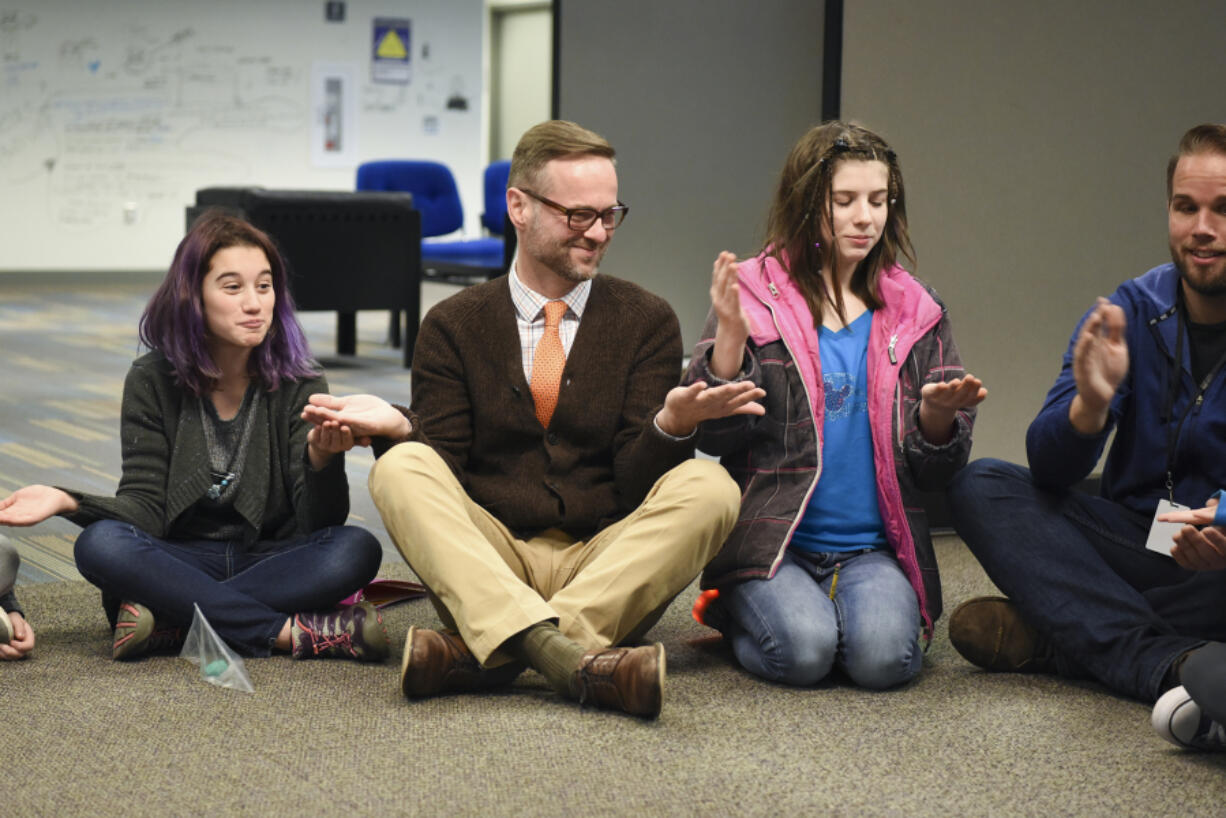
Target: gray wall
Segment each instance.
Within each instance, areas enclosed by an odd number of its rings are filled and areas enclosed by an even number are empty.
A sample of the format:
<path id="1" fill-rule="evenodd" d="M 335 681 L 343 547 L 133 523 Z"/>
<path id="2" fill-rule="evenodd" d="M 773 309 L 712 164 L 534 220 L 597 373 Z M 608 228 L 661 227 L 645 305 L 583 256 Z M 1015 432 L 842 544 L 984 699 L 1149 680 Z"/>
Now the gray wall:
<path id="1" fill-rule="evenodd" d="M 617 150 L 620 193 L 632 211 L 612 244 L 602 269 L 634 281 L 669 300 L 679 315 L 686 346 L 695 343 L 706 315 L 712 262 L 721 249 L 748 255 L 757 249 L 769 199 L 787 151 L 799 135 L 820 119 L 823 3 L 810 0 L 707 0 L 624 0 L 616 3 L 560 0 L 559 113 L 606 136 Z"/>
<path id="2" fill-rule="evenodd" d="M 1120 282 L 1170 258 L 1166 249 L 1165 166 L 1182 133 L 1195 123 L 1226 120 L 1226 5 L 1220 0 L 1092 0 L 1013 3 L 976 0 L 906 3 L 889 0 L 850 0 L 845 19 L 842 113 L 880 131 L 896 148 L 903 166 L 920 275 L 934 285 L 949 304 L 959 345 L 970 370 L 984 378 L 991 393 L 977 425 L 974 455 L 1024 459 L 1024 432 L 1055 377 L 1073 325 L 1098 294 L 1107 295 Z"/>

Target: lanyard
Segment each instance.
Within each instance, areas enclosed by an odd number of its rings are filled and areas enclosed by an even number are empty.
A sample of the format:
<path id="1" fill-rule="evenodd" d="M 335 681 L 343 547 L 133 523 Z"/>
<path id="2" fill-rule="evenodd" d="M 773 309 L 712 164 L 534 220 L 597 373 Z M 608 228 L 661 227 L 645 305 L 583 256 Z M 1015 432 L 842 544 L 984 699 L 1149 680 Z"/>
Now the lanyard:
<path id="1" fill-rule="evenodd" d="M 1177 423 L 1172 426 L 1171 417 L 1182 379 L 1182 365 L 1185 331 L 1182 292 L 1178 291 L 1179 303 L 1176 309 L 1177 327 L 1176 354 L 1171 372 L 1162 420 L 1167 424 L 1166 467 L 1166 488 L 1168 492 L 1168 498 L 1173 504 L 1173 472 L 1177 455 L 1176 448 L 1184 423 L 1193 410 L 1201 405 L 1206 391 L 1218 373 L 1226 363 L 1226 353 L 1221 356 L 1199 385 L 1197 391 L 1179 418 Z"/>

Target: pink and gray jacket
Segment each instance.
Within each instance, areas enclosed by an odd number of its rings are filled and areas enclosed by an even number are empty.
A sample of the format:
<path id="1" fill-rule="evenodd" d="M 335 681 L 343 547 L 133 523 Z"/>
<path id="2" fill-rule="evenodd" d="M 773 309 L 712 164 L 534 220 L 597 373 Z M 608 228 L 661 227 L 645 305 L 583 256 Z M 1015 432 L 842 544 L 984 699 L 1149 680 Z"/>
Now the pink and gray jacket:
<path id="1" fill-rule="evenodd" d="M 825 405 L 817 331 L 805 299 L 776 259 L 763 255 L 739 264 L 741 300 L 753 327 L 738 380 L 750 380 L 766 391 L 764 416 L 741 415 L 701 423 L 697 436 L 697 448 L 716 456 L 742 488 L 741 516 L 725 544 L 703 573 L 702 588 L 715 588 L 774 575 L 824 468 L 821 443 Z M 944 306 L 931 290 L 897 265 L 881 274 L 878 294 L 885 305 L 874 315 L 868 349 L 868 407 L 873 444 L 878 502 L 888 541 L 918 597 L 928 638 L 942 609 L 940 579 L 920 492 L 941 490 L 968 460 L 975 410 L 959 411 L 952 440 L 940 446 L 926 442 L 919 429 L 920 396 L 924 383 L 951 380 L 964 374 Z M 710 372 L 709 362 L 717 321 L 711 313 L 682 383 L 702 380 L 713 385 L 725 382 Z"/>

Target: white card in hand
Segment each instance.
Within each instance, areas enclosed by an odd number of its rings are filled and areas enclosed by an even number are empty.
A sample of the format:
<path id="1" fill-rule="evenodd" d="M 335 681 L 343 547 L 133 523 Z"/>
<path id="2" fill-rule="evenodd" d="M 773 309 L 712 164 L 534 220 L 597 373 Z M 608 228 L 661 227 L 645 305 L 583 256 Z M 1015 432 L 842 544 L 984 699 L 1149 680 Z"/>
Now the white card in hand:
<path id="1" fill-rule="evenodd" d="M 1186 506 L 1166 500 L 1159 500 L 1146 544 L 1146 549 L 1170 556 L 1173 545 L 1173 537 L 1180 531 L 1184 524 L 1182 523 L 1158 521 L 1157 516 L 1171 511 L 1188 510 Z"/>

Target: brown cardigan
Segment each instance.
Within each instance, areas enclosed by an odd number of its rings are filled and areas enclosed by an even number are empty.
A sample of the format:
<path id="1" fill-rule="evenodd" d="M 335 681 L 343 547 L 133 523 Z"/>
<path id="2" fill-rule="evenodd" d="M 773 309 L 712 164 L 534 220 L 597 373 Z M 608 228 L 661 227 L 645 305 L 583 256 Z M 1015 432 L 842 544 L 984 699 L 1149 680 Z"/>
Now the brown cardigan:
<path id="1" fill-rule="evenodd" d="M 515 311 L 506 276 L 466 289 L 432 308 L 421 324 L 412 367 L 412 439 L 428 443 L 447 460 L 470 496 L 522 538 L 555 526 L 582 540 L 634 510 L 660 475 L 693 455 L 693 439 L 675 440 L 661 433 L 652 421 L 669 389 L 677 385 L 681 369 L 682 346 L 678 320 L 668 304 L 635 284 L 603 275 L 596 276 L 563 376 L 558 406 L 546 431 L 535 418 L 532 394 L 523 372 Z M 387 441 L 375 449 L 386 452 Z"/>

